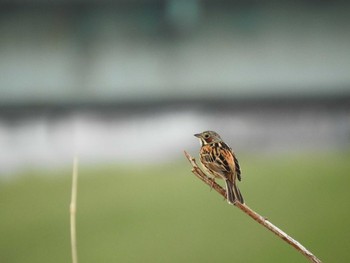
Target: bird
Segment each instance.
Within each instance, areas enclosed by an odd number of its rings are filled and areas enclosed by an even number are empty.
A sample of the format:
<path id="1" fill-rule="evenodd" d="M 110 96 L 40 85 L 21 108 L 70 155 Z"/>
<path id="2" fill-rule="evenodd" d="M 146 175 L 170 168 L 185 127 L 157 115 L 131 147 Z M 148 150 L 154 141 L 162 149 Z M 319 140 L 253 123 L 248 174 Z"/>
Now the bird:
<path id="1" fill-rule="evenodd" d="M 244 205 L 244 200 L 239 189 L 238 188 L 236 183 L 236 179 L 241 180 L 241 170 L 237 159 L 234 153 L 230 147 L 222 140 L 219 134 L 214 131 L 205 131 L 201 133 L 194 134 L 195 137 L 199 138 L 201 145 L 200 151 L 199 153 L 200 161 L 206 173 L 210 175 L 215 181 L 215 178 L 223 179 L 225 181 L 227 198 L 228 203 L 234 204 L 238 201 Z"/>

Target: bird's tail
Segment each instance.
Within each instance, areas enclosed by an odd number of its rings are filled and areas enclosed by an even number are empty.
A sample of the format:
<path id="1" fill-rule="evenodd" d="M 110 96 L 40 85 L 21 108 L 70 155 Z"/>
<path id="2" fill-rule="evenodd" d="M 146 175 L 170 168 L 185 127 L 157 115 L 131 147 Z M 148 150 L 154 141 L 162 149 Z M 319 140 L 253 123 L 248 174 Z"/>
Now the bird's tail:
<path id="1" fill-rule="evenodd" d="M 233 183 L 229 180 L 227 180 L 225 181 L 226 185 L 227 196 L 227 200 L 230 204 L 234 204 L 236 201 L 237 199 L 240 203 L 244 204 L 244 200 L 242 196 L 240 191 L 235 183 Z"/>

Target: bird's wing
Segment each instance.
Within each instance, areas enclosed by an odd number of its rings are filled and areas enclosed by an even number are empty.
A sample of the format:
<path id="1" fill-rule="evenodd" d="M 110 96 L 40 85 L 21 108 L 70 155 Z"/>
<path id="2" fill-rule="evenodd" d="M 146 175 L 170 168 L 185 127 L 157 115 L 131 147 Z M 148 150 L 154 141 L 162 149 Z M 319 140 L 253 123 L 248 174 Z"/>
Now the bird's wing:
<path id="1" fill-rule="evenodd" d="M 241 171 L 240 166 L 238 160 L 234 154 L 233 155 L 235 164 L 235 168 L 238 180 L 241 181 Z"/>
<path id="2" fill-rule="evenodd" d="M 226 160 L 228 160 L 231 165 L 230 164 L 231 171 L 235 171 L 236 174 L 239 181 L 241 181 L 241 172 L 239 163 L 237 158 L 232 150 L 226 143 L 222 142 L 221 144 L 222 144 L 221 150 L 224 155 L 226 156 Z"/>
<path id="3" fill-rule="evenodd" d="M 236 163 L 239 164 L 234 156 L 232 150 L 225 143 L 221 142 L 222 143 L 214 143 L 213 145 L 209 145 L 202 147 L 201 156 L 201 160 L 204 166 L 218 175 L 222 177 L 232 176 L 236 172 L 238 176 Z M 240 171 L 238 165 L 239 176 L 240 180 Z M 228 178 L 232 181 L 233 181 L 233 178 Z"/>

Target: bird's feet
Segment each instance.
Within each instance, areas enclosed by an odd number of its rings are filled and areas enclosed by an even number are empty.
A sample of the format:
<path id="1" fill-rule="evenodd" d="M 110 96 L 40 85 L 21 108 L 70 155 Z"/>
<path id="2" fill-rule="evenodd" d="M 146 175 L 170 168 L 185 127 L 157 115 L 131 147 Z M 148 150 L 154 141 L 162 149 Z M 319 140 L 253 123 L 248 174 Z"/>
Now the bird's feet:
<path id="1" fill-rule="evenodd" d="M 210 179 L 210 183 L 211 181 L 210 186 L 210 191 L 213 189 L 215 182 L 216 184 L 215 179 L 211 178 Z"/>

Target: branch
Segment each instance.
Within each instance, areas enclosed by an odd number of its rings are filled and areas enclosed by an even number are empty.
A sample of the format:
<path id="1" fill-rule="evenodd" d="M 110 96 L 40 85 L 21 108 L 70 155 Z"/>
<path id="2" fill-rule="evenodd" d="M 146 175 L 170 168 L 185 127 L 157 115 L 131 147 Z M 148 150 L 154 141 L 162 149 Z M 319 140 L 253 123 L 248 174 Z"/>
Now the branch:
<path id="1" fill-rule="evenodd" d="M 78 169 L 78 159 L 74 158 L 73 166 L 72 183 L 72 190 L 70 208 L 70 223 L 71 241 L 72 259 L 72 263 L 78 263 L 77 251 L 76 232 L 76 210 L 77 190 Z"/>
<path id="2" fill-rule="evenodd" d="M 308 258 L 310 262 L 317 263 L 322 263 L 320 259 L 319 259 L 297 241 L 288 235 L 283 231 L 274 225 L 265 218 L 260 215 L 254 211 L 245 204 L 241 204 L 240 202 L 236 202 L 234 205 L 245 213 L 260 224 L 272 232 L 293 247 L 298 251 Z M 224 189 L 212 179 L 207 176 L 198 166 L 195 159 L 185 151 L 185 155 L 193 167 L 192 171 L 194 175 L 214 189 L 226 199 L 226 190 Z"/>

